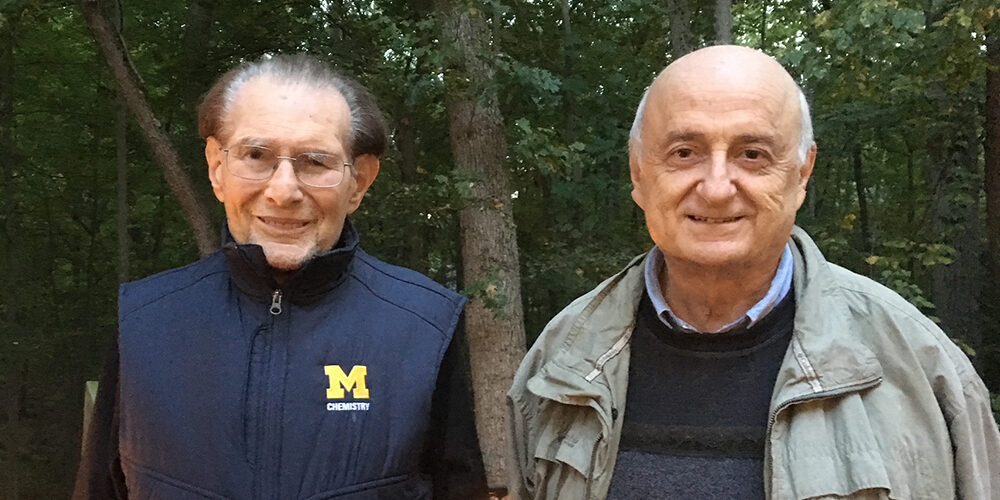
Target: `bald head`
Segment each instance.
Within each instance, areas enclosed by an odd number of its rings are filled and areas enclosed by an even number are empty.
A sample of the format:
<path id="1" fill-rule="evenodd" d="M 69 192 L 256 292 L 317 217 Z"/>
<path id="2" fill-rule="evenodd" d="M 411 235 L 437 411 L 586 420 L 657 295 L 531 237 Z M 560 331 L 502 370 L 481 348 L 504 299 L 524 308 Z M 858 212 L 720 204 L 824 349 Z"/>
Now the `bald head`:
<path id="1" fill-rule="evenodd" d="M 648 102 L 667 102 L 692 90 L 730 92 L 735 91 L 765 96 L 779 108 L 775 110 L 776 114 L 793 122 L 788 124 L 798 132 L 797 158 L 800 164 L 804 163 L 809 150 L 814 144 L 811 120 L 807 101 L 803 92 L 786 70 L 773 58 L 759 51 L 739 46 L 724 45 L 704 48 L 687 54 L 666 67 L 653 82 L 640 101 L 630 133 L 630 147 L 635 148 L 640 143 L 645 123 L 645 112 Z"/>

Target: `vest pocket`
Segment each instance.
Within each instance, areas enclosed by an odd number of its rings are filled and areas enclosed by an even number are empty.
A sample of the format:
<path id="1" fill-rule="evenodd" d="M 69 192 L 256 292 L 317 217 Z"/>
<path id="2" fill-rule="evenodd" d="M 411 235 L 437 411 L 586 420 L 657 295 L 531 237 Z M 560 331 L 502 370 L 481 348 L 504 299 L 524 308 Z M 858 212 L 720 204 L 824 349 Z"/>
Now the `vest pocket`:
<path id="1" fill-rule="evenodd" d="M 391 500 L 402 499 L 429 500 L 433 497 L 430 481 L 419 476 L 415 475 L 404 474 L 356 484 L 327 491 L 308 497 L 307 500 Z"/>
<path id="2" fill-rule="evenodd" d="M 125 474 L 129 498 L 135 500 L 204 500 L 208 499 L 215 500 L 229 500 L 228 497 L 203 489 L 136 464 L 123 457 L 122 462 L 122 467 Z"/>

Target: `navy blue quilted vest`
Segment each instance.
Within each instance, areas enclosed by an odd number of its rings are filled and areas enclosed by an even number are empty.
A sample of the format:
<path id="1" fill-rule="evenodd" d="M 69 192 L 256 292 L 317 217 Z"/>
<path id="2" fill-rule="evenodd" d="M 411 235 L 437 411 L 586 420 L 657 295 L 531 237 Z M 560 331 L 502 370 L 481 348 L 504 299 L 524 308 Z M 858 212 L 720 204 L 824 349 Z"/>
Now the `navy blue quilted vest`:
<path id="1" fill-rule="evenodd" d="M 365 499 L 430 498 L 430 485 L 418 472 L 438 368 L 465 303 L 463 298 L 417 273 L 380 262 L 357 248 L 357 236 L 348 225 L 337 249 L 314 259 L 279 289 L 271 279 L 259 247 L 232 245 L 194 264 L 122 286 L 120 294 L 120 452 L 131 499 Z"/>

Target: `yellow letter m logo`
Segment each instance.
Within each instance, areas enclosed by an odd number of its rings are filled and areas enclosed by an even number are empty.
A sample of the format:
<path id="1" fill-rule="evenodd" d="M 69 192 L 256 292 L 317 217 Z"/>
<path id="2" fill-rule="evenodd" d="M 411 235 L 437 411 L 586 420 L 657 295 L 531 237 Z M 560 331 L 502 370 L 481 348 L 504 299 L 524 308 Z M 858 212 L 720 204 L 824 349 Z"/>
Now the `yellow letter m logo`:
<path id="1" fill-rule="evenodd" d="M 345 398 L 345 389 L 352 392 L 355 399 L 369 399 L 369 391 L 366 386 L 367 367 L 362 365 L 357 365 L 353 366 L 349 374 L 345 374 L 340 365 L 325 365 L 324 370 L 329 379 L 329 386 L 327 390 L 327 399 L 341 399 Z"/>

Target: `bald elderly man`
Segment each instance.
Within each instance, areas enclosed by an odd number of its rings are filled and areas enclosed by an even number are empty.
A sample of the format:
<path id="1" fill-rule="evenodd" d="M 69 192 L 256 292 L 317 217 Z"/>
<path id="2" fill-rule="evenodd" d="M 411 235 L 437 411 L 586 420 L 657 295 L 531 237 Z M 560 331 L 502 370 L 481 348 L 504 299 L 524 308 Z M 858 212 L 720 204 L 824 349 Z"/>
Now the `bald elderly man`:
<path id="1" fill-rule="evenodd" d="M 511 415 L 512 486 L 520 499 L 776 498 L 967 499 L 1000 498 L 1000 440 L 986 389 L 966 357 L 931 320 L 889 289 L 826 261 L 809 235 L 793 225 L 817 156 L 806 100 L 791 76 L 772 58 L 748 48 L 720 46 L 695 51 L 668 66 L 655 80 L 639 105 L 628 146 L 633 198 L 645 215 L 654 248 L 562 310 L 547 326 L 520 366 L 507 399 Z"/>

